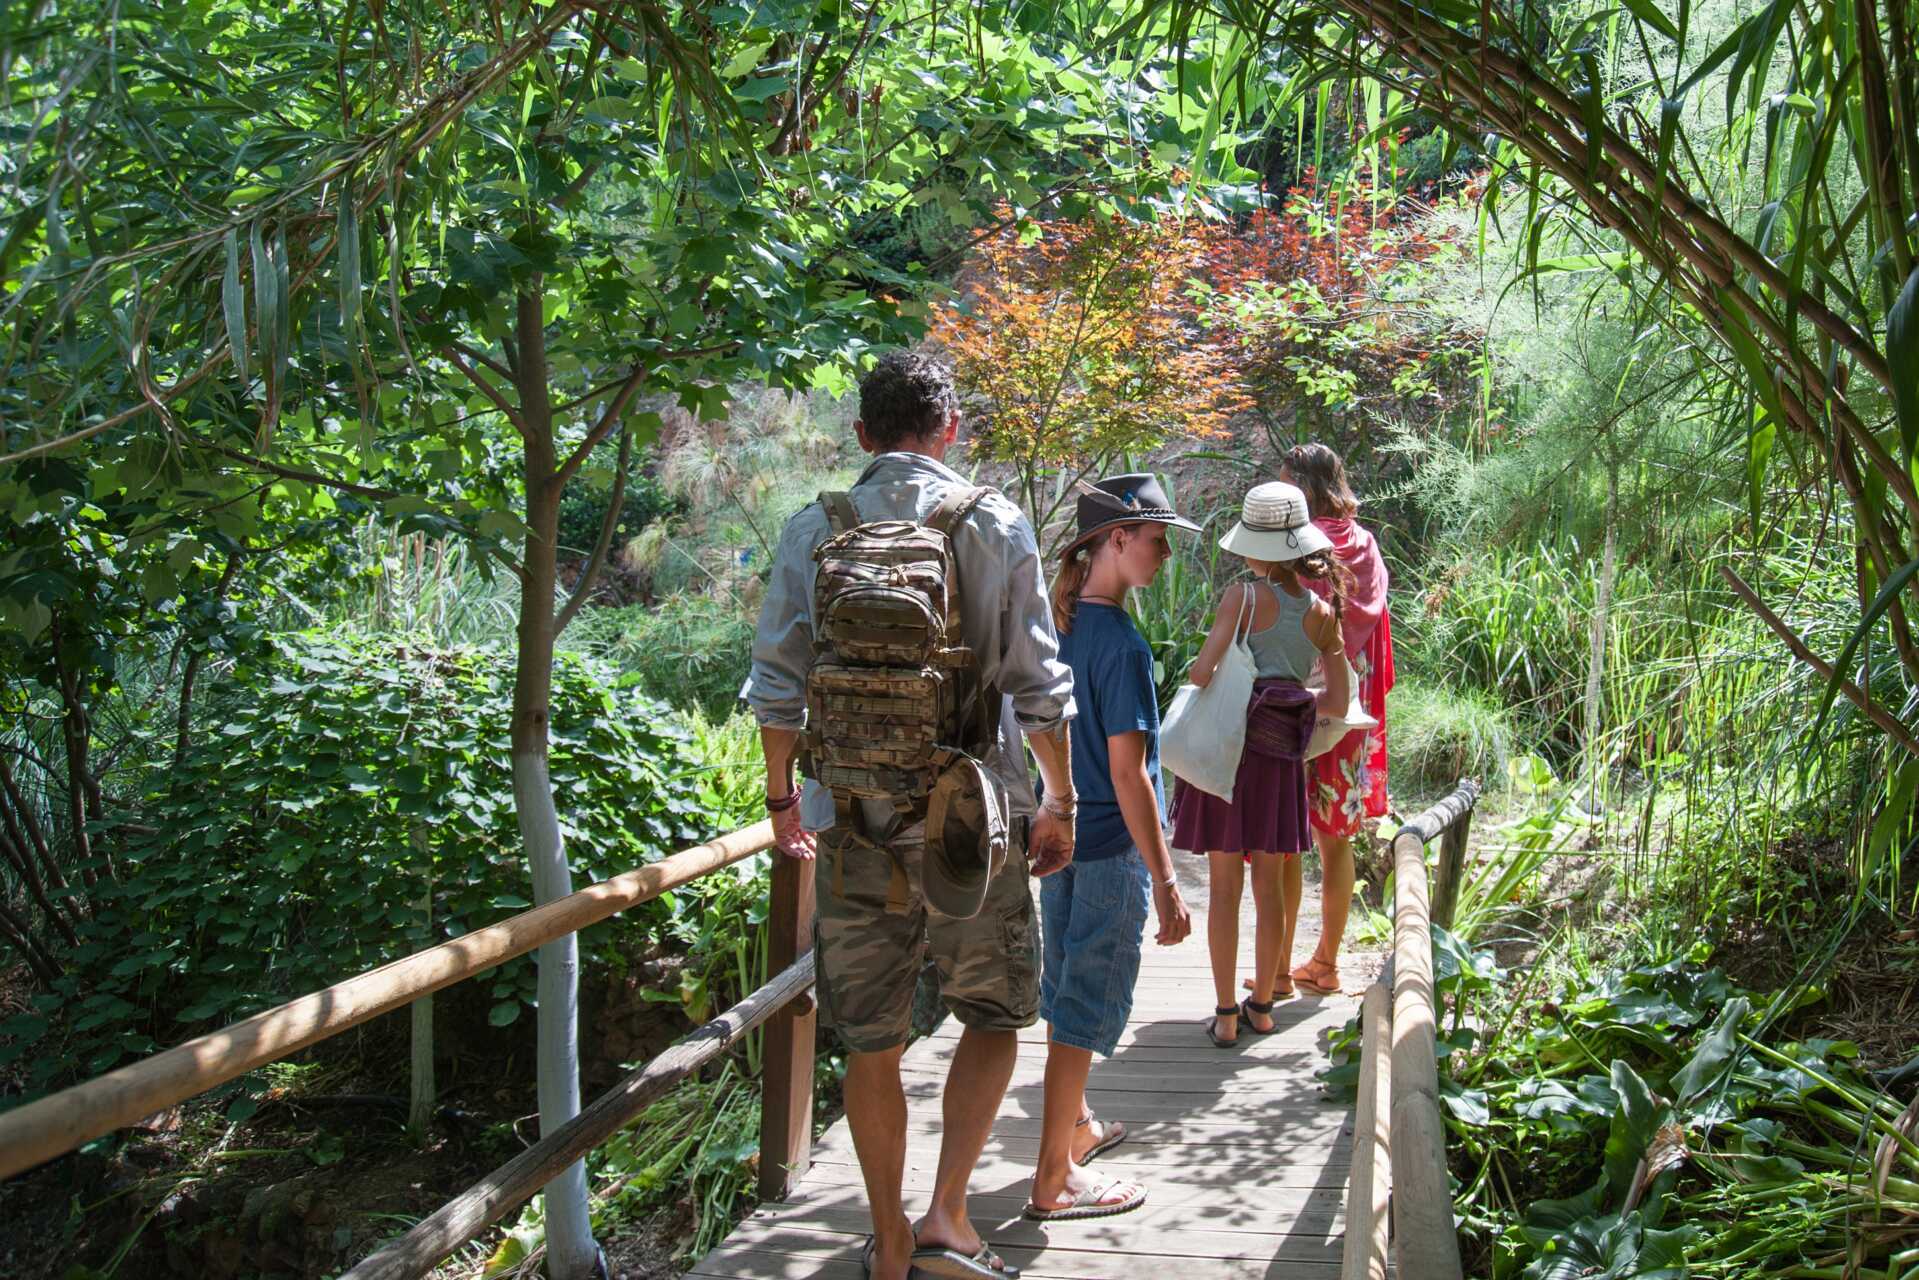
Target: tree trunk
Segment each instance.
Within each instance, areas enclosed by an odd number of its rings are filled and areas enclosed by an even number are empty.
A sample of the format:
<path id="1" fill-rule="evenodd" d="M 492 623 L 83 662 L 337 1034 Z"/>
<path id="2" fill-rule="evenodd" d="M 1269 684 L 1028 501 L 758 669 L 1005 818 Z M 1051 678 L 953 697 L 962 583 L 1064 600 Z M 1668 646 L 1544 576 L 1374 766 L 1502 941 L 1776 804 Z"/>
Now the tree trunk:
<path id="1" fill-rule="evenodd" d="M 1619 487 L 1619 462 L 1616 454 L 1608 454 L 1607 496 L 1602 564 L 1592 623 L 1591 645 L 1585 695 L 1585 749 L 1588 792 L 1595 802 L 1602 785 L 1606 765 L 1600 758 L 1603 681 L 1609 626 L 1609 616 L 1617 564 L 1617 530 Z"/>
<path id="2" fill-rule="evenodd" d="M 535 904 L 543 905 L 571 893 L 571 880 L 548 771 L 549 706 L 556 623 L 554 612 L 559 485 L 544 345 L 542 296 L 536 280 L 518 299 L 516 372 L 525 440 L 526 534 L 511 733 L 511 764 L 517 816 L 530 867 Z M 537 1032 L 538 1094 L 542 1136 L 552 1134 L 580 1112 L 577 1036 L 578 936 L 570 935 L 539 949 Z M 554 1280 L 579 1280 L 593 1273 L 599 1256 L 590 1227 L 584 1161 L 577 1161 L 545 1186 L 547 1273 Z"/>
<path id="3" fill-rule="evenodd" d="M 63 627 L 56 619 L 52 638 L 55 664 L 63 707 L 62 734 L 68 773 L 68 816 L 71 827 L 70 838 L 83 883 L 90 889 L 96 887 L 97 879 L 93 863 L 82 779 L 86 774 L 90 742 L 90 729 L 78 686 L 78 680 L 65 659 Z"/>
<path id="4" fill-rule="evenodd" d="M 416 999 L 410 1007 L 411 1062 L 408 1119 L 408 1130 L 415 1141 L 423 1141 L 429 1132 L 436 1090 L 434 1067 L 433 995 L 429 993 Z M 432 945 L 431 924 L 433 914 L 432 869 L 427 825 L 417 820 L 413 825 L 412 840 L 414 850 L 421 858 L 425 868 L 425 884 L 422 905 L 428 928 L 428 945 Z"/>
<path id="5" fill-rule="evenodd" d="M 29 924 L 12 911 L 4 902 L 0 902 L 0 938 L 15 947 L 42 987 L 51 987 L 61 974 L 58 963 L 33 936 Z"/>

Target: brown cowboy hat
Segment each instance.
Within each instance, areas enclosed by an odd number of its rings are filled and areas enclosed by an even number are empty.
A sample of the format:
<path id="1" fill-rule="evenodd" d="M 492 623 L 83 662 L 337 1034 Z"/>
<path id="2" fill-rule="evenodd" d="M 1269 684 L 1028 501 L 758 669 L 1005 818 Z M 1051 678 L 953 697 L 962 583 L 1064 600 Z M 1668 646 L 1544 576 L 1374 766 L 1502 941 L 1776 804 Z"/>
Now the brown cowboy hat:
<path id="1" fill-rule="evenodd" d="M 1100 532 L 1116 526 L 1144 522 L 1160 523 L 1196 533 L 1201 531 L 1200 526 L 1175 512 L 1157 476 L 1150 473 L 1132 473 L 1104 478 L 1094 483 L 1077 481 L 1077 532 L 1066 550 L 1070 552 Z"/>

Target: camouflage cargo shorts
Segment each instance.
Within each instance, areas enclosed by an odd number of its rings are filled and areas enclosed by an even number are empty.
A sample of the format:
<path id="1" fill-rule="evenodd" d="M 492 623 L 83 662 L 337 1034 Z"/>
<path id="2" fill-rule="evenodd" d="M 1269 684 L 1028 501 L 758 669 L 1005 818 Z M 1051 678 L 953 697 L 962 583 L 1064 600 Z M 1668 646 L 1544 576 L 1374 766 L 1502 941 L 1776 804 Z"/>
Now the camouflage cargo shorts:
<path id="1" fill-rule="evenodd" d="M 874 845 L 855 840 L 836 829 L 820 832 L 815 935 L 818 963 L 817 988 L 822 1015 L 853 1052 L 872 1052 L 899 1046 L 909 1038 L 917 977 L 927 957 L 937 966 L 942 1003 L 962 1025 L 987 1030 L 1015 1030 L 1033 1025 L 1039 1012 L 1039 934 L 1025 849 L 1016 824 L 1005 865 L 989 884 L 983 907 L 976 917 L 959 921 L 929 910 L 922 894 L 923 824 L 916 824 Z M 905 872 L 905 904 L 895 901 L 894 859 Z"/>

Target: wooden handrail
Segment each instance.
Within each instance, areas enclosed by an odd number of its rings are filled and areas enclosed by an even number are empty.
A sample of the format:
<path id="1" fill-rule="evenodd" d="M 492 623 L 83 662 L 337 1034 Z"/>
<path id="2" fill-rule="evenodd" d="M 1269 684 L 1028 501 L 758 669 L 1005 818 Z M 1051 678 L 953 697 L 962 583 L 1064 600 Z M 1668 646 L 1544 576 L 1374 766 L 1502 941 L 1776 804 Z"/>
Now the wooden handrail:
<path id="1" fill-rule="evenodd" d="M 80 1145 L 475 974 L 656 897 L 669 890 L 772 847 L 771 821 L 761 822 L 588 887 L 566 897 L 367 972 L 0 1115 L 0 1179 L 28 1169 Z"/>
<path id="2" fill-rule="evenodd" d="M 1461 1280 L 1463 1273 L 1453 1215 L 1437 1080 L 1436 1015 L 1429 888 L 1425 862 L 1425 845 L 1469 816 L 1480 794 L 1478 782 L 1464 780 L 1447 797 L 1400 828 L 1393 841 L 1395 875 L 1390 1140 L 1394 1261 L 1401 1280 Z"/>
<path id="3" fill-rule="evenodd" d="M 814 981 L 814 955 L 809 951 L 748 997 L 676 1043 L 592 1103 L 576 1117 L 549 1134 L 351 1270 L 341 1280 L 413 1280 L 534 1195 L 548 1181 L 636 1118 L 647 1106 L 807 991 Z"/>
<path id="4" fill-rule="evenodd" d="M 1391 1183 L 1390 1132 L 1391 1106 L 1391 1062 L 1390 1057 L 1391 995 L 1383 980 L 1368 987 L 1361 1006 L 1361 1058 L 1341 1272 L 1341 1280 L 1385 1280 L 1387 1272 L 1389 1211 Z"/>

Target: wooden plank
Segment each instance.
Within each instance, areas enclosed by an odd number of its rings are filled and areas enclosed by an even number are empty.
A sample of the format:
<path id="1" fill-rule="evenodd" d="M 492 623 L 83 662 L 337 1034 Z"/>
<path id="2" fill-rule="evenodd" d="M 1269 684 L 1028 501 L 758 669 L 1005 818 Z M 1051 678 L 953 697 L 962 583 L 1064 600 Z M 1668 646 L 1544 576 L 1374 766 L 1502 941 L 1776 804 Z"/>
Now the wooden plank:
<path id="1" fill-rule="evenodd" d="M 1337 1265 L 1315 1258 L 1292 1258 L 1279 1270 L 1260 1271 L 1244 1262 L 1181 1258 L 1167 1255 L 1125 1255 L 1071 1252 L 1055 1247 L 1038 1254 L 1028 1250 L 1003 1251 L 1008 1262 L 1021 1267 L 1027 1280 L 1169 1280 L 1252 1280 L 1263 1275 L 1278 1280 L 1337 1280 Z M 686 1273 L 704 1280 L 864 1280 L 858 1257 L 865 1237 L 857 1236 L 833 1251 L 786 1252 L 779 1249 L 721 1246 Z"/>
<path id="2" fill-rule="evenodd" d="M 1232 1195 L 1236 1182 L 1180 1183 L 1154 1178 L 1139 1178 L 1148 1190 L 1148 1201 L 1140 1209 L 1108 1219 L 1091 1220 L 1084 1225 L 1097 1228 L 1088 1240 L 1103 1239 L 1099 1232 L 1109 1230 L 1192 1231 L 1269 1236 L 1277 1234 L 1333 1235 L 1339 1233 L 1345 1213 L 1337 1187 L 1290 1188 L 1246 1201 Z M 793 1202 L 758 1207 L 747 1221 L 823 1226 L 829 1229 L 867 1230 L 870 1219 L 866 1198 L 860 1188 L 848 1185 L 808 1188 Z M 996 1192 L 971 1195 L 968 1202 L 971 1215 L 985 1223 L 1011 1223 L 1020 1220 L 1027 1198 L 1023 1188 L 1016 1194 Z M 909 1214 L 926 1207 L 917 1196 L 909 1204 Z"/>
<path id="3" fill-rule="evenodd" d="M 1150 1092 L 1170 1097 L 1189 1094 L 1258 1093 L 1282 1101 L 1289 1109 L 1310 1106 L 1323 1098 L 1323 1088 L 1315 1073 L 1324 1062 L 1323 1056 L 1302 1053 L 1259 1063 L 1221 1064 L 1216 1057 L 1193 1062 L 1109 1063 L 1094 1066 L 1086 1086 L 1092 1090 Z M 909 1089 L 940 1091 L 946 1075 L 945 1063 L 902 1063 L 902 1082 Z M 1017 1065 L 1008 1089 L 1012 1091 L 1037 1090 L 1043 1086 L 1043 1063 L 1036 1061 Z"/>
<path id="4" fill-rule="evenodd" d="M 804 1176 L 812 1144 L 816 1041 L 816 1005 L 809 995 L 791 1003 L 768 1022 L 764 1036 L 758 1189 L 761 1199 L 784 1199 Z M 811 949 L 814 911 L 814 862 L 775 854 L 768 919 L 768 965 L 771 972 L 779 973 Z"/>
<path id="5" fill-rule="evenodd" d="M 1264 1199 L 1309 1192 L 1339 1196 L 1350 1179 L 1350 1167 L 1343 1156 L 1325 1160 L 1316 1152 L 1296 1162 L 1242 1162 L 1219 1169 L 1228 1184 L 1207 1182 L 1210 1194 L 1218 1198 L 1228 1188 L 1234 1196 Z M 1194 1167 L 1169 1167 L 1165 1161 L 1143 1158 L 1137 1153 L 1130 1159 L 1100 1157 L 1093 1167 L 1100 1177 L 1121 1176 L 1144 1181 L 1177 1195 L 1207 1175 Z M 1036 1160 L 988 1157 L 977 1165 L 973 1185 L 975 1194 L 1027 1197 Z M 863 1190 L 859 1166 L 846 1157 L 816 1162 L 800 1195 L 820 1194 L 840 1186 L 857 1193 Z M 923 1207 L 935 1183 L 937 1160 L 930 1152 L 909 1157 L 902 1188 L 908 1200 Z"/>
<path id="6" fill-rule="evenodd" d="M 1223 1159 L 1236 1150 L 1262 1151 L 1276 1158 L 1272 1145 L 1280 1137 L 1293 1149 L 1315 1138 L 1329 1142 L 1353 1131 L 1353 1113 L 1330 1107 L 1285 1116 L 1259 1111 L 1259 1124 L 1216 1117 L 1141 1117 L 1114 1107 L 1100 1111 L 1100 1116 L 1126 1122 L 1126 1140 L 1120 1148 L 1165 1148 L 1168 1159 Z M 1036 1115 L 1009 1115 L 1003 1110 L 986 1143 L 986 1150 L 1038 1151 L 1041 1118 Z M 937 1149 L 942 1127 L 936 1108 L 906 1116 L 906 1150 Z M 836 1125 L 820 1137 L 813 1151 L 817 1160 L 831 1151 L 852 1152 L 852 1136 L 844 1125 Z M 1202 1151 L 1187 1151 L 1183 1148 L 1208 1148 Z"/>
<path id="7" fill-rule="evenodd" d="M 1166 1280 L 1170 1274 L 1181 1280 L 1247 1280 L 1272 1263 L 1284 1264 L 1279 1270 L 1264 1270 L 1264 1274 L 1296 1280 L 1338 1280 L 1337 1245 L 1322 1237 L 1264 1237 L 1269 1248 L 1257 1254 L 1197 1257 L 1169 1252 L 1078 1248 L 1072 1228 L 1083 1229 L 1091 1223 L 1056 1223 L 1047 1228 L 1047 1247 L 1000 1243 L 989 1228 L 984 1234 L 995 1250 L 1032 1280 Z M 758 1236 L 749 1244 L 730 1240 L 693 1268 L 696 1275 L 737 1277 L 754 1275 L 732 1261 L 739 1255 L 779 1254 L 819 1263 L 857 1260 L 867 1234 L 864 1230 L 839 1232 L 790 1226 Z M 771 1273 L 802 1276 L 822 1273 L 800 1270 Z"/>
<path id="8" fill-rule="evenodd" d="M 1024 1198 L 975 1196 L 970 1200 L 976 1224 L 999 1252 L 1013 1246 L 1041 1250 L 1056 1242 L 1077 1251 L 1094 1250 L 1127 1253 L 1169 1252 L 1184 1257 L 1268 1259 L 1282 1239 L 1314 1240 L 1323 1248 L 1328 1238 L 1336 1236 L 1334 1212 L 1282 1214 L 1260 1204 L 1236 1207 L 1238 1231 L 1188 1224 L 1191 1218 L 1178 1210 L 1155 1216 L 1148 1215 L 1152 1205 L 1150 1187 L 1148 1203 L 1139 1210 L 1107 1218 L 1052 1224 L 1029 1222 L 1019 1215 Z M 863 1205 L 757 1212 L 737 1227 L 731 1239 L 749 1247 L 759 1241 L 796 1230 L 838 1231 L 858 1235 L 871 1231 L 871 1217 Z"/>
<path id="9" fill-rule="evenodd" d="M 1174 1094 L 1122 1089 L 1103 1089 L 1095 1081 L 1087 1087 L 1087 1100 L 1098 1115 L 1131 1120 L 1179 1120 L 1203 1114 L 1215 1120 L 1233 1120 L 1252 1123 L 1271 1117 L 1276 1107 L 1272 1097 L 1262 1092 L 1215 1092 L 1195 1094 Z M 1028 1117 L 1038 1120 L 1042 1101 L 1037 1087 L 1009 1090 L 1001 1117 Z M 908 1099 L 938 1097 L 941 1091 L 937 1080 L 912 1080 L 906 1085 Z"/>
<path id="10" fill-rule="evenodd" d="M 370 971 L 0 1115 L 0 1180 L 32 1167 L 98 1137 L 492 967 L 770 847 L 771 821 L 764 821 Z"/>

